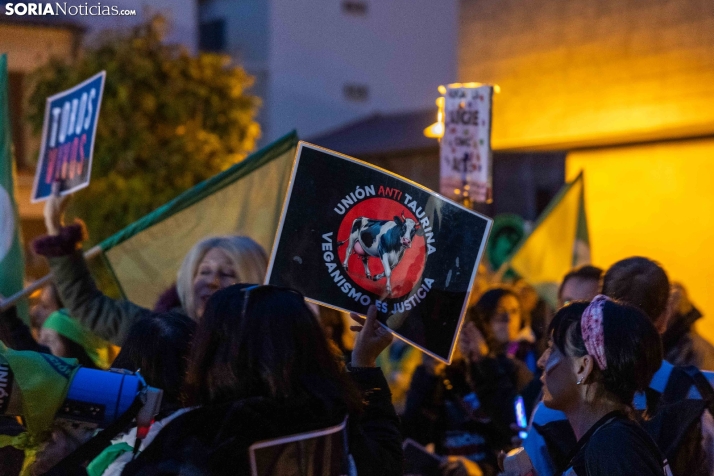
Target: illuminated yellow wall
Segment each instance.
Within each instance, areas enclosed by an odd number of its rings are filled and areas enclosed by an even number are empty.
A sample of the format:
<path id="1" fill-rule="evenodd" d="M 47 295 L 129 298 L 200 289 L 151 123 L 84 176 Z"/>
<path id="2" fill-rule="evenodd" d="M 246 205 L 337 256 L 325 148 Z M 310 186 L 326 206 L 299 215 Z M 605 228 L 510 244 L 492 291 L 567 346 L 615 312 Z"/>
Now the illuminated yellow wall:
<path id="1" fill-rule="evenodd" d="M 714 343 L 714 139 L 574 152 L 569 153 L 566 160 L 566 177 L 573 179 L 581 169 L 585 169 L 585 193 L 594 265 L 606 267 L 620 259 L 634 255 L 642 255 L 659 261 L 669 273 L 670 279 L 681 281 L 688 290 L 691 298 L 706 317 L 699 323 L 699 332 Z"/>
<path id="2" fill-rule="evenodd" d="M 498 83 L 502 92 L 494 97 L 493 142 L 494 149 L 568 148 L 573 145 L 609 144 L 639 139 L 690 135 L 714 132 L 714 2 L 707 0 L 552 0 L 533 1 L 512 0 L 461 0 L 457 80 Z"/>

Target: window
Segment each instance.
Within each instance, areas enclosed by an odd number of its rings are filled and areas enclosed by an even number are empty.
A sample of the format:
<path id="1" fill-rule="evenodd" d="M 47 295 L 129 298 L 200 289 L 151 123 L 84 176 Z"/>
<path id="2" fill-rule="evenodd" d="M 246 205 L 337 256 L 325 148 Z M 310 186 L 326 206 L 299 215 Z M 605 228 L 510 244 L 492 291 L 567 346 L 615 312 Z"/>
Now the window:
<path id="1" fill-rule="evenodd" d="M 342 5 L 342 10 L 347 14 L 358 16 L 365 16 L 368 10 L 368 6 L 365 1 L 355 0 L 343 0 Z"/>
<path id="2" fill-rule="evenodd" d="M 346 99 L 350 101 L 357 102 L 366 102 L 369 98 L 369 86 L 362 84 L 354 84 L 348 83 L 343 86 L 343 94 Z"/>
<path id="3" fill-rule="evenodd" d="M 221 52 L 225 51 L 226 44 L 225 37 L 225 21 L 222 19 L 201 23 L 199 26 L 199 48 L 201 51 L 216 52 Z"/>

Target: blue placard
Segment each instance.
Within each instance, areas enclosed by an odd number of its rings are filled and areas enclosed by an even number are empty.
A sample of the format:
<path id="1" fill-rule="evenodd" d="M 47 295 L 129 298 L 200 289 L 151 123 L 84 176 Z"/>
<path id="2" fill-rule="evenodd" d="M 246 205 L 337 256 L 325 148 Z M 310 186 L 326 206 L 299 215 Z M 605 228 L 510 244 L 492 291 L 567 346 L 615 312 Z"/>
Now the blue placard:
<path id="1" fill-rule="evenodd" d="M 61 181 L 60 194 L 66 195 L 89 185 L 96 130 L 106 74 L 107 73 L 103 71 L 72 88 L 47 98 L 40 151 L 33 189 L 32 203 L 43 201 L 50 197 L 53 182 Z"/>

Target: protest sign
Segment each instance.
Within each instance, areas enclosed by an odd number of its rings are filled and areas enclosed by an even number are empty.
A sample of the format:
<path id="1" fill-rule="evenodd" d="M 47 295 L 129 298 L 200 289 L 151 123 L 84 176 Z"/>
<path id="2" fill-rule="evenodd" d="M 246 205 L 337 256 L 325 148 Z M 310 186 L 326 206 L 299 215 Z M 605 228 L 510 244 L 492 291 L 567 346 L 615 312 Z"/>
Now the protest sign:
<path id="1" fill-rule="evenodd" d="M 491 156 L 491 108 L 493 87 L 486 85 L 475 87 L 453 85 L 447 87 L 445 95 L 444 114 L 444 132 L 440 145 L 440 190 L 443 195 L 458 201 L 490 202 L 492 199 Z"/>
<path id="2" fill-rule="evenodd" d="M 46 200 L 51 195 L 52 182 L 61 181 L 60 195 L 66 195 L 89 185 L 96 130 L 106 73 L 103 71 L 70 89 L 47 98 L 40 151 L 35 177 L 31 201 L 35 203 Z"/>
<path id="3" fill-rule="evenodd" d="M 300 474 L 320 476 L 330 476 L 338 474 L 348 474 L 348 467 L 346 431 L 347 418 L 340 425 L 320 430 L 293 435 L 254 443 L 249 448 L 249 454 L 252 476 L 267 476 Z"/>
<path id="4" fill-rule="evenodd" d="M 342 310 L 365 314 L 370 305 L 377 305 L 379 321 L 399 337 L 444 362 L 449 362 L 492 221 L 417 184 L 361 161 L 300 141 L 290 183 L 265 283 L 293 288 L 316 303 Z"/>

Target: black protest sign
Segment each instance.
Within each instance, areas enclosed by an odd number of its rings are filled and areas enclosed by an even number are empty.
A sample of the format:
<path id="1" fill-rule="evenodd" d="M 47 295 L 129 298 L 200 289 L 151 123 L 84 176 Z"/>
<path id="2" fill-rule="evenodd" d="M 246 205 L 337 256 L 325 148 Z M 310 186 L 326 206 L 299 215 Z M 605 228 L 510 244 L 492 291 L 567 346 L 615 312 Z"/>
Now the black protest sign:
<path id="1" fill-rule="evenodd" d="M 320 304 L 365 315 L 369 305 L 377 305 L 379 320 L 400 337 L 444 362 L 449 362 L 492 221 L 408 180 L 353 158 L 303 142 L 298 146 L 293 172 L 266 279 L 266 283 L 297 289 L 307 298 Z"/>

